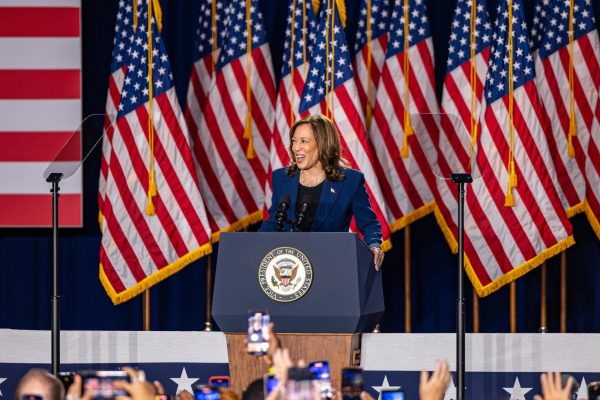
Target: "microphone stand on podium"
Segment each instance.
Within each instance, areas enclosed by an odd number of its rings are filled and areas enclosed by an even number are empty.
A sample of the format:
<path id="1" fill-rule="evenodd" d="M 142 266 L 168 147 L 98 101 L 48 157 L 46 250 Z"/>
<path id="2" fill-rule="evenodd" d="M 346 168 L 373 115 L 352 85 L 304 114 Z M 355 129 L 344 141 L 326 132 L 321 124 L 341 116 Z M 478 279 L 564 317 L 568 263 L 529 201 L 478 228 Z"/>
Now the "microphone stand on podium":
<path id="1" fill-rule="evenodd" d="M 56 376 L 60 371 L 60 287 L 59 242 L 59 200 L 60 182 L 73 176 L 92 152 L 102 140 L 102 131 L 105 121 L 109 121 L 111 127 L 114 116 L 102 114 L 91 114 L 84 119 L 64 143 L 52 162 L 48 165 L 43 174 L 45 181 L 51 184 L 52 202 L 52 284 L 51 307 L 51 372 Z M 84 151 L 86 143 L 83 139 L 84 130 L 99 130 L 99 137 Z M 85 133 L 87 138 L 92 134 Z M 80 160 L 80 155 L 84 155 Z"/>
<path id="2" fill-rule="evenodd" d="M 465 396 L 465 307 L 464 284 L 464 213 L 465 185 L 473 182 L 473 162 L 476 158 L 476 149 L 459 116 L 452 114 L 412 114 L 410 119 L 414 132 L 435 176 L 440 180 L 451 181 L 457 185 L 457 241 L 458 247 L 457 284 L 458 288 L 456 314 L 456 362 L 457 400 L 464 400 Z M 439 133 L 439 139 L 437 143 L 433 142 L 429 132 Z M 442 191 L 449 191 L 449 185 L 443 183 L 437 187 Z M 465 149 L 469 149 L 467 158 Z"/>

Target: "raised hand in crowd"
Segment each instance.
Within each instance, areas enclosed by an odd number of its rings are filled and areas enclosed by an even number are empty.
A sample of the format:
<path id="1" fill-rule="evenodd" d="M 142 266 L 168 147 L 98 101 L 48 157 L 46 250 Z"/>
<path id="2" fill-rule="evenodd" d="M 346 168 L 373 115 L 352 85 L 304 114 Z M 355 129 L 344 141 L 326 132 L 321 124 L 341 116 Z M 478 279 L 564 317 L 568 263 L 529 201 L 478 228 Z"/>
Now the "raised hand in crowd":
<path id="1" fill-rule="evenodd" d="M 132 400 L 154 400 L 157 393 L 157 388 L 151 383 L 146 381 L 145 373 L 141 370 L 136 370 L 130 367 L 123 367 L 122 369 L 127 372 L 132 382 L 120 381 L 115 381 L 113 384 L 115 388 L 122 389 L 127 392 Z"/>
<path id="2" fill-rule="evenodd" d="M 278 383 L 271 393 L 266 398 L 266 400 L 278 400 L 285 399 L 285 386 L 287 381 L 288 369 L 294 366 L 287 348 L 278 348 L 273 354 L 272 363 Z"/>
<path id="3" fill-rule="evenodd" d="M 541 381 L 542 391 L 543 397 L 538 395 L 534 396 L 534 400 L 569 400 L 574 383 L 573 377 L 569 377 L 563 389 L 562 384 L 562 380 L 560 372 L 548 372 L 542 374 L 540 379 Z"/>
<path id="4" fill-rule="evenodd" d="M 183 390 L 185 391 L 183 391 L 176 395 L 176 399 L 179 400 L 195 400 L 195 398 L 193 394 L 188 392 L 188 391 Z"/>
<path id="5" fill-rule="evenodd" d="M 422 371 L 420 376 L 419 395 L 420 400 L 443 400 L 445 392 L 451 380 L 448 363 L 445 361 L 437 361 L 433 372 L 430 377 L 428 371 Z"/>
<path id="6" fill-rule="evenodd" d="M 262 358 L 264 362 L 269 368 L 273 367 L 273 358 L 276 351 L 281 348 L 281 344 L 280 340 L 276 334 L 274 330 L 274 322 L 270 322 L 268 327 L 269 337 L 268 341 L 269 345 L 267 353 Z"/>
<path id="7" fill-rule="evenodd" d="M 86 392 L 81 396 L 82 391 L 82 387 L 83 383 L 80 375 L 75 375 L 73 378 L 73 383 L 69 387 L 66 394 L 66 400 L 91 400 L 93 396 L 92 389 L 90 388 L 86 389 Z"/>

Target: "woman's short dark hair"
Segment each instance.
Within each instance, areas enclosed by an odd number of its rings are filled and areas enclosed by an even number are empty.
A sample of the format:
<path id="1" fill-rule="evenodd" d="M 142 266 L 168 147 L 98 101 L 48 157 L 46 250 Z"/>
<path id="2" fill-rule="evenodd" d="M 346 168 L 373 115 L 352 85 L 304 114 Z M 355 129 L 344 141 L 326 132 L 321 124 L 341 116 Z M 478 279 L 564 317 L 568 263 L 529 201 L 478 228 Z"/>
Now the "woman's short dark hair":
<path id="1" fill-rule="evenodd" d="M 344 178 L 344 168 L 349 166 L 348 161 L 341 157 L 341 148 L 338 130 L 332 120 L 321 114 L 306 117 L 298 121 L 290 128 L 289 137 L 289 150 L 291 158 L 287 171 L 287 176 L 293 176 L 298 168 L 294 154 L 292 141 L 295 131 L 299 126 L 306 125 L 310 126 L 315 137 L 320 161 L 323 167 L 327 180 L 332 181 L 340 180 Z"/>

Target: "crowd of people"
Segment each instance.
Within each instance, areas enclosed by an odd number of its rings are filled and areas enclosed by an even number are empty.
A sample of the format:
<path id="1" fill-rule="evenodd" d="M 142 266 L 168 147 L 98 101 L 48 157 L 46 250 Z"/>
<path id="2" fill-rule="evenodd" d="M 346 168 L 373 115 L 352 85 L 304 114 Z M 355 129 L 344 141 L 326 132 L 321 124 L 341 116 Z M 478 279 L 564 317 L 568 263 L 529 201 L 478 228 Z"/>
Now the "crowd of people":
<path id="1" fill-rule="evenodd" d="M 304 360 L 292 361 L 288 349 L 284 348 L 270 325 L 269 350 L 262 358 L 274 373 L 278 382 L 271 392 L 265 395 L 263 377 L 251 382 L 241 394 L 226 387 L 219 387 L 217 398 L 223 400 L 292 400 L 290 393 L 290 371 L 296 371 L 300 368 L 305 368 L 306 364 Z M 81 375 L 74 375 L 72 382 L 66 389 L 59 379 L 44 369 L 32 369 L 21 378 L 15 393 L 15 400 L 90 400 L 95 397 L 93 388 L 84 386 Z M 175 396 L 166 395 L 163 385 L 158 381 L 147 381 L 144 371 L 125 366 L 121 369 L 126 372 L 128 379 L 113 381 L 113 389 L 122 393 L 114 398 L 120 400 L 167 400 L 172 398 L 176 400 L 197 400 L 193 393 L 183 391 Z M 437 361 L 432 372 L 422 371 L 419 384 L 419 400 L 443 400 L 451 379 L 448 363 L 444 361 Z M 571 400 L 575 383 L 572 377 L 565 379 L 559 372 L 549 372 L 541 375 L 542 395 L 535 396 L 535 400 Z M 307 381 L 311 388 L 310 396 L 301 398 L 318 400 L 323 398 L 315 381 Z M 343 390 L 333 389 L 331 397 L 336 400 L 348 399 Z M 363 391 L 355 397 L 361 400 L 374 400 L 369 393 Z"/>

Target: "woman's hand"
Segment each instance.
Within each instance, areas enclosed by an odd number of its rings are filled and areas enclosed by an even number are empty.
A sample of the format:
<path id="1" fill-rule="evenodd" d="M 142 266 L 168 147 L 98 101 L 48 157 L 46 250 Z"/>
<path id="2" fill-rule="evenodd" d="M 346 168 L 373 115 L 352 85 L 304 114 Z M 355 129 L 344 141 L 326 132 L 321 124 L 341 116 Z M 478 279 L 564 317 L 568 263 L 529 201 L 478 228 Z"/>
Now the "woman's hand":
<path id="1" fill-rule="evenodd" d="M 384 253 L 380 248 L 376 247 L 370 247 L 370 248 L 374 255 L 374 265 L 376 270 L 379 271 L 384 258 Z"/>

